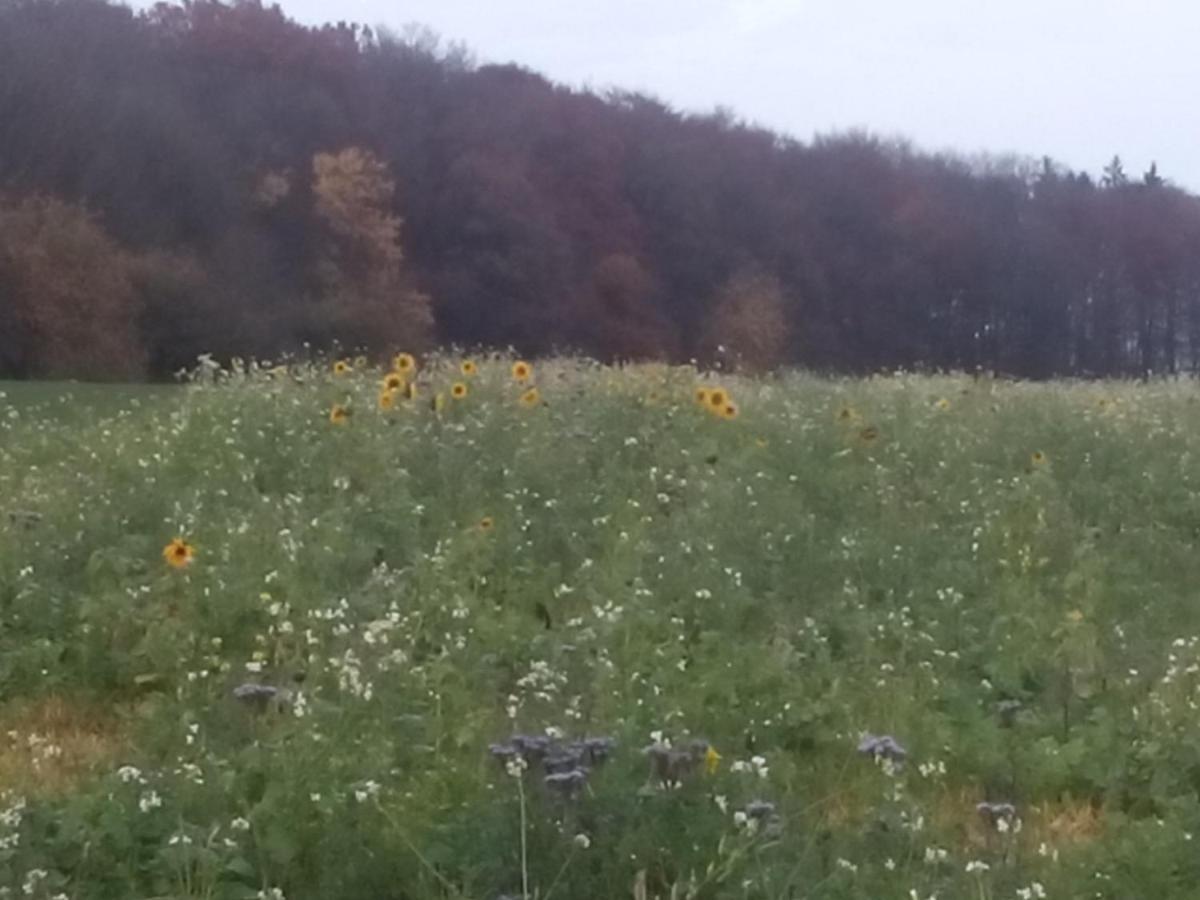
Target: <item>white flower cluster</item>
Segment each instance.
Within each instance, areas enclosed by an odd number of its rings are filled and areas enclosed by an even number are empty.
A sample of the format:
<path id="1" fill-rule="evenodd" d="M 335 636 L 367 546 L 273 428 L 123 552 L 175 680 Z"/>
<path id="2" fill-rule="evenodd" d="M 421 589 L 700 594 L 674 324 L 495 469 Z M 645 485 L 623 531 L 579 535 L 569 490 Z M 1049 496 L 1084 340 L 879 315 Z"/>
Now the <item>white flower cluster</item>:
<path id="1" fill-rule="evenodd" d="M 141 812 L 146 813 L 163 805 L 162 797 L 154 790 L 151 790 L 142 794 L 139 798 L 138 804 Z"/>
<path id="2" fill-rule="evenodd" d="M 934 846 L 927 846 L 924 852 L 924 863 L 931 865 L 936 865 L 947 860 L 949 855 L 946 849 Z"/>
<path id="3" fill-rule="evenodd" d="M 567 679 L 565 675 L 552 669 L 547 662 L 540 660 L 531 661 L 529 672 L 520 678 L 516 683 L 518 687 L 525 691 L 531 692 L 535 698 L 548 702 L 553 701 L 556 694 L 566 685 Z"/>
<path id="4" fill-rule="evenodd" d="M 372 780 L 367 780 L 359 787 L 354 789 L 354 796 L 357 802 L 363 803 L 378 796 L 381 790 L 381 786 L 376 782 Z"/>
<path id="5" fill-rule="evenodd" d="M 352 649 L 347 649 L 342 657 L 333 657 L 329 659 L 329 664 L 337 670 L 339 686 L 341 690 L 366 701 L 371 701 L 373 694 L 373 686 L 371 682 L 363 679 L 362 674 L 362 663 Z"/>
<path id="6" fill-rule="evenodd" d="M 754 774 L 761 778 L 766 778 L 769 774 L 769 769 L 766 758 L 760 755 L 752 756 L 749 761 L 739 760 L 733 761 L 730 766 L 730 771 L 734 773 L 741 773 Z"/>
<path id="7" fill-rule="evenodd" d="M 13 849 L 19 845 L 19 829 L 22 822 L 26 801 L 21 797 L 9 799 L 7 794 L 2 798 L 8 805 L 0 810 L 0 825 L 5 831 L 0 833 L 0 851 Z"/>

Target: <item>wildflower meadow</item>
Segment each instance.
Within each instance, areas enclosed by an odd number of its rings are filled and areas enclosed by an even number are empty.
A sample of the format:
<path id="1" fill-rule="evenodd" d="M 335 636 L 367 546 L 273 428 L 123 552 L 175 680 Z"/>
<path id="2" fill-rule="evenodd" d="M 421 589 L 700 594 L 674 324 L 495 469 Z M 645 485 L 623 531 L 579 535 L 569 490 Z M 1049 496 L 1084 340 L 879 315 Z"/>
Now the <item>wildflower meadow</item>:
<path id="1" fill-rule="evenodd" d="M 64 900 L 199 898 L 206 900 L 579 900 L 933 900 L 1195 898 L 1200 890 L 1200 395 L 1194 382 L 1026 384 L 984 377 L 744 378 L 657 365 L 611 368 L 583 361 L 401 354 L 383 364 L 362 359 L 224 367 L 206 361 L 177 388 L 0 385 L 0 897 Z"/>

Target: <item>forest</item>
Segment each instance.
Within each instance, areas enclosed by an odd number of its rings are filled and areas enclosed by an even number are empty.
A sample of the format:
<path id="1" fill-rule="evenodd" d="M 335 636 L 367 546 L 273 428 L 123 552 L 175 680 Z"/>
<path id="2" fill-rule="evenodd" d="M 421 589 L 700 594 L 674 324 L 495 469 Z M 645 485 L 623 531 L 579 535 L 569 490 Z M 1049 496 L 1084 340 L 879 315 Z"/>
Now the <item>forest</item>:
<path id="1" fill-rule="evenodd" d="M 762 371 L 785 365 L 827 372 L 982 370 L 1029 378 L 1170 375 L 1200 367 L 1200 199 L 1157 172 L 1127 173 L 1118 156 L 1096 176 L 1044 159 L 955 157 L 861 131 L 799 140 L 739 121 L 732 113 L 691 114 L 641 93 L 568 89 L 517 65 L 479 65 L 468 50 L 415 27 L 398 34 L 345 23 L 310 28 L 261 3 L 184 0 L 139 12 L 102 0 L 0 0 L 0 378 L 165 378 L 204 355 L 269 359 L 338 347 L 373 354 L 446 346 L 514 349 L 527 356 L 574 352 L 607 361 L 657 359 Z"/>

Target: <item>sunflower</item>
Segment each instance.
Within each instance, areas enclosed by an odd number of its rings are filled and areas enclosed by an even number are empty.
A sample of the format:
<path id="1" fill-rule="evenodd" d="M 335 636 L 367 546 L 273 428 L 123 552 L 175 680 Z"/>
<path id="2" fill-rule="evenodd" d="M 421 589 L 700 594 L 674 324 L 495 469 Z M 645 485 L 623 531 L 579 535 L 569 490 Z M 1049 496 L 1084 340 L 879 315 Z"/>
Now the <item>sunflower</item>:
<path id="1" fill-rule="evenodd" d="M 195 557 L 195 548 L 180 537 L 175 537 L 162 551 L 166 563 L 174 569 L 183 569 L 190 565 Z"/>
<path id="2" fill-rule="evenodd" d="M 705 752 L 704 758 L 705 770 L 707 775 L 712 776 L 716 774 L 718 770 L 722 756 L 715 748 L 710 745 Z"/>
<path id="3" fill-rule="evenodd" d="M 450 392 L 453 399 L 464 399 L 468 394 L 468 386 L 462 382 L 456 382 L 451 386 Z"/>
<path id="4" fill-rule="evenodd" d="M 694 396 L 696 403 L 702 406 L 707 407 L 709 403 L 709 398 L 711 391 L 707 388 L 701 387 L 696 389 Z"/>
<path id="5" fill-rule="evenodd" d="M 330 422 L 336 425 L 343 425 L 347 423 L 351 415 L 350 409 L 344 405 L 340 404 L 334 404 L 330 411 L 329 416 Z"/>
<path id="6" fill-rule="evenodd" d="M 719 412 L 732 401 L 728 393 L 725 389 L 717 387 L 708 391 L 708 405 L 715 411 Z"/>
<path id="7" fill-rule="evenodd" d="M 492 516 L 483 516 L 478 523 L 478 529 L 482 532 L 489 532 L 494 526 L 494 520 Z"/>
<path id="8" fill-rule="evenodd" d="M 721 418 L 728 420 L 736 419 L 740 413 L 739 407 L 731 401 L 729 401 L 717 411 Z"/>
<path id="9" fill-rule="evenodd" d="M 1047 456 L 1041 451 L 1040 450 L 1032 452 L 1030 459 L 1031 463 L 1036 467 L 1045 465 L 1047 461 Z"/>
<path id="10" fill-rule="evenodd" d="M 333 368 L 334 375 L 343 376 L 350 373 L 352 369 L 352 364 L 348 361 L 343 359 L 335 362 Z"/>
<path id="11" fill-rule="evenodd" d="M 383 382 L 383 390 L 388 391 L 397 390 L 405 385 L 405 378 L 398 372 L 389 372 Z"/>
<path id="12" fill-rule="evenodd" d="M 470 378 L 476 376 L 478 369 L 477 364 L 472 360 L 463 360 L 460 365 L 460 370 L 463 376 Z"/>
<path id="13" fill-rule="evenodd" d="M 399 353 L 394 358 L 393 363 L 393 367 L 396 372 L 406 375 L 416 370 L 416 360 L 410 353 Z"/>
<path id="14" fill-rule="evenodd" d="M 532 375 L 532 367 L 527 361 L 519 360 L 513 363 L 511 370 L 513 378 L 519 383 L 524 383 L 528 381 Z"/>
<path id="15" fill-rule="evenodd" d="M 394 389 L 383 389 L 378 396 L 378 405 L 381 410 L 386 411 L 390 410 L 394 408 L 397 400 L 398 390 Z"/>
<path id="16" fill-rule="evenodd" d="M 844 423 L 855 421 L 859 418 L 859 415 L 853 407 L 847 406 L 843 406 L 838 412 L 836 416 L 837 420 Z"/>
<path id="17" fill-rule="evenodd" d="M 531 387 L 522 393 L 519 399 L 520 404 L 527 408 L 531 408 L 537 406 L 541 400 L 540 393 L 537 387 Z"/>
<path id="18" fill-rule="evenodd" d="M 944 397 L 935 402 L 934 407 L 940 411 L 945 411 L 949 409 L 951 405 L 950 401 Z"/>

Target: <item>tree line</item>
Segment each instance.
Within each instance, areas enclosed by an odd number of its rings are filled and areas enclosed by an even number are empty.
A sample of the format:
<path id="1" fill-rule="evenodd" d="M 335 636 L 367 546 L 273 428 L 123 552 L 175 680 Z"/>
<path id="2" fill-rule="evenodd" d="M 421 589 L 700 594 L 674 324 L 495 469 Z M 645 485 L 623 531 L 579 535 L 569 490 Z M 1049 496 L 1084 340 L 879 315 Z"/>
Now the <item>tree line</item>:
<path id="1" fill-rule="evenodd" d="M 258 2 L 184 0 L 137 12 L 103 0 L 0 0 L 0 377 L 160 377 L 191 364 L 200 353 L 261 358 L 334 344 L 380 352 L 445 344 L 516 347 L 525 355 L 578 351 L 606 360 L 659 358 L 765 369 L 786 363 L 842 373 L 904 368 L 989 370 L 1031 377 L 1176 373 L 1200 366 L 1200 200 L 1157 173 L 1127 174 L 1118 157 L 1096 178 L 1044 159 L 962 159 L 861 132 L 798 141 L 736 120 L 729 113 L 685 114 L 641 93 L 569 90 L 516 65 L 477 65 L 467 51 L 415 28 L 399 34 L 344 24 L 309 28 Z"/>

